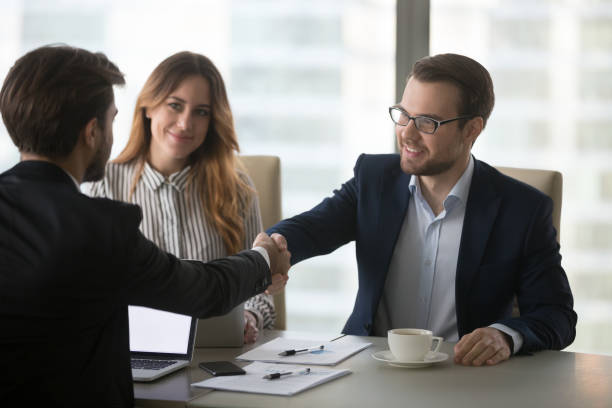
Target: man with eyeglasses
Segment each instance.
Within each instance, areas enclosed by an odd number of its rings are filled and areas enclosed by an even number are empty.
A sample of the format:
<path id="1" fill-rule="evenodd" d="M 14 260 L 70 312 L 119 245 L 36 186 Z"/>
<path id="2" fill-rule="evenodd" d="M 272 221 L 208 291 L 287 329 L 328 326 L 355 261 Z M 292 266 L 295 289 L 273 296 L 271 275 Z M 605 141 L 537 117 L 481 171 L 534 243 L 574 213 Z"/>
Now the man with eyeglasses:
<path id="1" fill-rule="evenodd" d="M 485 126 L 494 104 L 493 84 L 488 71 L 479 63 L 467 57 L 454 54 L 443 54 L 417 60 L 409 77 L 400 103 L 388 109 L 395 126 L 399 154 L 360 155 L 355 166 L 354 177 L 313 209 L 275 225 L 267 232 L 282 234 L 286 241 L 279 238 L 277 244 L 290 250 L 293 264 L 310 257 L 329 253 L 348 242 L 355 241 L 359 278 L 359 287 L 353 311 L 342 331 L 347 334 L 386 336 L 387 330 L 400 327 L 426 328 L 449 341 L 455 341 L 455 363 L 476 366 L 498 364 L 517 352 L 526 353 L 544 349 L 562 349 L 573 342 L 577 317 L 573 309 L 573 297 L 563 268 L 552 220 L 552 199 L 537 190 L 504 175 L 471 155 L 471 148 Z M 513 300 L 516 295 L 521 316 L 511 317 Z"/>

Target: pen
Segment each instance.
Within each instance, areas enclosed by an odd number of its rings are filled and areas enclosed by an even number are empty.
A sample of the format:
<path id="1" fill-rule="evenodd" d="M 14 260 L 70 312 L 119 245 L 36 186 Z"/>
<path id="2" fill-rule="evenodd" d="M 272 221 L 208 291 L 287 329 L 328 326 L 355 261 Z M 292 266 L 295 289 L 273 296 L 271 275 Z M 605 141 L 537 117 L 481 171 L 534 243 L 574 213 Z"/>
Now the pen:
<path id="1" fill-rule="evenodd" d="M 346 336 L 348 334 L 343 334 L 339 336 L 334 338 L 328 342 L 332 342 L 340 339 Z"/>
<path id="2" fill-rule="evenodd" d="M 307 352 L 312 351 L 320 350 L 324 349 L 324 345 L 320 345 L 320 346 L 313 348 L 307 349 L 309 348 L 304 349 L 294 350 L 296 349 L 286 350 L 278 354 L 280 356 L 289 356 L 294 355 L 297 353 Z"/>
<path id="3" fill-rule="evenodd" d="M 294 374 L 293 372 L 278 372 L 276 373 L 272 373 L 264 376 L 261 378 L 270 380 L 282 378 L 280 377 L 284 376 Z M 310 368 L 307 368 L 302 371 L 298 372 L 298 374 L 307 374 L 310 372 Z"/>

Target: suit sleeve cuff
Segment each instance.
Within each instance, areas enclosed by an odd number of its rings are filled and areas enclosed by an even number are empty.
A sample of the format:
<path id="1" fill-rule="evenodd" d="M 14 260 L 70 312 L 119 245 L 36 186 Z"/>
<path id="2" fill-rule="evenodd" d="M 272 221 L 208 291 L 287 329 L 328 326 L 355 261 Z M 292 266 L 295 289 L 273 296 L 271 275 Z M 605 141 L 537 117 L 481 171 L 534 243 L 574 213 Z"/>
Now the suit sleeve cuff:
<path id="1" fill-rule="evenodd" d="M 513 342 L 512 347 L 512 354 L 516 354 L 521 349 L 523 342 L 523 336 L 517 331 L 503 324 L 496 323 L 489 326 L 498 330 L 508 335 Z"/>
<path id="2" fill-rule="evenodd" d="M 251 249 L 254 250 L 261 254 L 262 256 L 265 260 L 268 266 L 269 269 L 270 267 L 270 259 L 266 249 L 260 246 L 256 246 Z"/>

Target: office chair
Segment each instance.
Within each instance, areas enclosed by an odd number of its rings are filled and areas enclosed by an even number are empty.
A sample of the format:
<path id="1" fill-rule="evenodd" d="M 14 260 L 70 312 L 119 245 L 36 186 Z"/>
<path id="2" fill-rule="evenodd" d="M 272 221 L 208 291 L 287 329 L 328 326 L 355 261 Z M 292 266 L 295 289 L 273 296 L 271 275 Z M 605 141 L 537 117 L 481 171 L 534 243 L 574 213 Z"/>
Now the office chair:
<path id="1" fill-rule="evenodd" d="M 497 167 L 495 168 L 504 174 L 521 181 L 534 187 L 550 197 L 553 202 L 553 212 L 552 217 L 553 225 L 557 232 L 557 240 L 559 243 L 560 237 L 560 221 L 562 202 L 562 175 L 560 172 L 551 170 L 542 170 L 521 168 L 503 167 Z"/>
<path id="2" fill-rule="evenodd" d="M 282 219 L 280 171 L 280 159 L 276 156 L 252 155 L 241 155 L 239 158 L 253 182 L 258 195 L 264 230 L 272 226 Z M 274 299 L 276 312 L 276 319 L 275 328 L 281 330 L 286 330 L 286 325 L 285 290 L 274 295 Z"/>
<path id="3" fill-rule="evenodd" d="M 553 208 L 552 219 L 553 225 L 557 232 L 557 240 L 559 243 L 560 237 L 560 219 L 562 203 L 562 175 L 559 171 L 505 167 L 497 167 L 495 168 L 504 174 L 521 181 L 534 187 L 550 197 L 553 202 Z M 512 315 L 514 317 L 521 315 L 520 314 L 517 301 L 515 296 Z"/>

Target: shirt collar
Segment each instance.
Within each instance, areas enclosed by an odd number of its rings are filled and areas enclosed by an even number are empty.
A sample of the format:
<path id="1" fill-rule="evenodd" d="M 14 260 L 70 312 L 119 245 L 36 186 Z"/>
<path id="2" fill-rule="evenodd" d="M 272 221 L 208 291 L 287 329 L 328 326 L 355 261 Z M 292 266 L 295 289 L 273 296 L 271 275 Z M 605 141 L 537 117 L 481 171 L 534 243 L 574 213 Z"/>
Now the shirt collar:
<path id="1" fill-rule="evenodd" d="M 418 180 L 418 176 L 413 174 L 410 179 L 409 185 L 410 193 L 413 195 L 421 196 L 421 194 L 420 185 Z"/>
<path id="2" fill-rule="evenodd" d="M 80 193 L 80 183 L 73 177 L 71 173 L 56 163 L 48 160 L 26 159 L 28 160 L 22 160 L 14 167 L 21 169 L 23 168 L 28 169 L 34 169 L 35 172 L 39 171 L 43 171 L 46 173 L 56 175 L 51 171 L 46 167 L 55 168 L 59 170 L 59 174 L 63 174 L 69 177 L 69 178 Z"/>
<path id="3" fill-rule="evenodd" d="M 165 176 L 150 166 L 148 162 L 145 162 L 142 177 L 143 182 L 147 188 L 154 191 L 161 187 L 165 183 L 173 187 L 178 191 L 183 191 L 187 183 L 190 166 L 187 166 L 178 172 L 171 174 L 166 180 Z"/>
<path id="4" fill-rule="evenodd" d="M 474 169 L 474 160 L 472 155 L 470 155 L 470 159 L 467 167 L 462 175 L 457 182 L 453 187 L 449 193 L 448 197 L 452 196 L 458 198 L 461 203 L 467 203 L 468 196 Z"/>
<path id="5" fill-rule="evenodd" d="M 470 155 L 470 159 L 467 167 L 456 183 L 450 191 L 445 200 L 445 208 L 450 196 L 465 204 L 467 200 L 474 170 L 474 159 L 472 155 Z M 411 194 L 415 195 L 420 198 L 422 198 L 419 181 L 417 175 L 412 175 L 410 180 L 409 187 Z"/>

